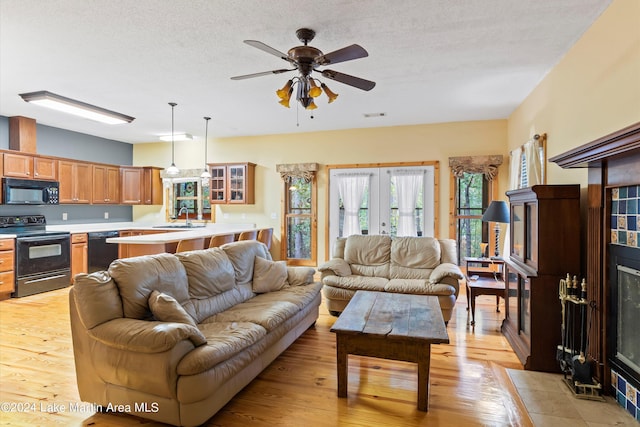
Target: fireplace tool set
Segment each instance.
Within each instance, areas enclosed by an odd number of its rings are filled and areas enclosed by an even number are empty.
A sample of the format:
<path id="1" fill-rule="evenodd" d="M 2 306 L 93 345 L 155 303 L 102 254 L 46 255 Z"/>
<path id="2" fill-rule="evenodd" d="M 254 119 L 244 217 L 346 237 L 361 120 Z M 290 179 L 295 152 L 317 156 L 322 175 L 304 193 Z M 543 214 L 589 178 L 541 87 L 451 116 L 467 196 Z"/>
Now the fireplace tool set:
<path id="1" fill-rule="evenodd" d="M 593 365 L 586 360 L 586 352 L 588 345 L 588 339 L 589 325 L 587 319 L 587 307 L 591 307 L 591 302 L 587 299 L 586 280 L 582 279 L 580 286 L 575 275 L 572 280 L 568 273 L 566 279 L 561 279 L 559 286 L 559 298 L 561 302 L 562 318 L 561 330 L 562 342 L 557 348 L 557 358 L 564 376 L 564 382 L 574 393 L 575 397 L 593 400 L 603 400 L 601 393 L 602 385 L 593 379 Z"/>

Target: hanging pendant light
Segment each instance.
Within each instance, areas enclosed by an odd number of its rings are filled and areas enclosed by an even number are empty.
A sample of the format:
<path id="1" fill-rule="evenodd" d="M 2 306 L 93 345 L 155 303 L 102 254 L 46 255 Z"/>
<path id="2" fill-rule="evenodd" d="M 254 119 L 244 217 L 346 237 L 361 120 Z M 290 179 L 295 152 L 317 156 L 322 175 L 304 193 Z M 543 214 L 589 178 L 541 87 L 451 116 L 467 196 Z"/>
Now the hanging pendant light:
<path id="1" fill-rule="evenodd" d="M 178 175 L 179 171 L 175 164 L 175 157 L 174 124 L 174 108 L 177 104 L 173 102 L 168 103 L 171 107 L 172 114 L 171 119 L 171 132 L 172 154 L 172 162 L 170 166 L 166 170 L 167 175 Z"/>
<path id="2" fill-rule="evenodd" d="M 204 165 L 204 169 L 201 175 L 200 175 L 202 186 L 206 187 L 209 186 L 210 178 L 211 180 L 211 175 L 208 170 L 207 159 L 208 134 L 208 124 L 211 117 L 204 117 L 206 125 L 205 130 L 205 138 L 204 145 L 205 143 Z"/>

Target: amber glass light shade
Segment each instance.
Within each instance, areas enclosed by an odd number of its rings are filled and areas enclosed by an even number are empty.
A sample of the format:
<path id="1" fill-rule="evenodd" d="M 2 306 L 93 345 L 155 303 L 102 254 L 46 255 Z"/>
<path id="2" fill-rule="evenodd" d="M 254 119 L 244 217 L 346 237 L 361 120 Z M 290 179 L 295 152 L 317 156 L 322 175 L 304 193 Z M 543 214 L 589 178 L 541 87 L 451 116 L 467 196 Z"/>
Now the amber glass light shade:
<path id="1" fill-rule="evenodd" d="M 305 108 L 308 110 L 313 110 L 317 109 L 317 105 L 314 102 L 313 98 L 309 98 L 310 100 L 309 105 Z"/>
<path id="2" fill-rule="evenodd" d="M 289 98 L 291 92 L 290 90 L 292 87 L 293 82 L 292 80 L 288 80 L 286 84 L 280 89 L 276 91 L 277 96 L 282 99 Z"/>
<path id="3" fill-rule="evenodd" d="M 309 79 L 310 86 L 309 93 L 308 91 L 309 95 L 310 96 L 314 98 L 320 96 L 322 93 L 322 89 L 316 85 L 314 79 Z"/>
<path id="4" fill-rule="evenodd" d="M 327 96 L 329 100 L 328 103 L 332 103 L 338 96 L 338 94 L 334 93 L 323 83 L 322 82 L 321 86 Z"/>

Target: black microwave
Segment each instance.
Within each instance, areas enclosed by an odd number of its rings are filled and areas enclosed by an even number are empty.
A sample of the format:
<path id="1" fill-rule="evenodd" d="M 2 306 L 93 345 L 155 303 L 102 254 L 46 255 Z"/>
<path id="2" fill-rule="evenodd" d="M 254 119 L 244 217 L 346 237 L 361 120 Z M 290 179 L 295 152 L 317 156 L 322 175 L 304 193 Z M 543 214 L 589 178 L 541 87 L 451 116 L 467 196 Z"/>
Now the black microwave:
<path id="1" fill-rule="evenodd" d="M 3 203 L 17 205 L 50 205 L 59 203 L 59 183 L 55 181 L 31 180 L 25 179 L 3 178 L 2 183 Z"/>

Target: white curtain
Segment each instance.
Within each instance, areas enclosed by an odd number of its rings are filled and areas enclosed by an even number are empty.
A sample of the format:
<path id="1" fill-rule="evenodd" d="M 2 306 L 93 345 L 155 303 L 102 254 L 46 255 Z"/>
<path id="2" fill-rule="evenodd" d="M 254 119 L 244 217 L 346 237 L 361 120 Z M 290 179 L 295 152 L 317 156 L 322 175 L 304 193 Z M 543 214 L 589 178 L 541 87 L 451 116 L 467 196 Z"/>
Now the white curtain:
<path id="1" fill-rule="evenodd" d="M 395 185 L 398 201 L 398 206 L 399 216 L 397 230 L 397 236 L 417 236 L 415 213 L 416 203 L 420 188 L 423 186 L 423 171 L 414 171 L 405 170 L 401 171 L 392 171 L 392 180 Z"/>
<path id="2" fill-rule="evenodd" d="M 520 147 L 516 149 L 511 151 L 510 154 L 510 164 L 509 189 L 511 190 L 520 188 L 520 181 L 521 161 L 522 151 Z"/>
<path id="3" fill-rule="evenodd" d="M 533 139 L 523 145 L 525 157 L 525 166 L 528 178 L 528 186 L 542 184 L 542 165 L 540 153 L 540 145 L 537 139 Z"/>
<path id="4" fill-rule="evenodd" d="M 342 233 L 342 237 L 347 237 L 356 234 L 361 234 L 361 229 L 359 221 L 359 212 L 365 192 L 369 183 L 369 174 L 342 174 L 338 176 L 338 190 L 344 206 L 344 220 Z"/>

